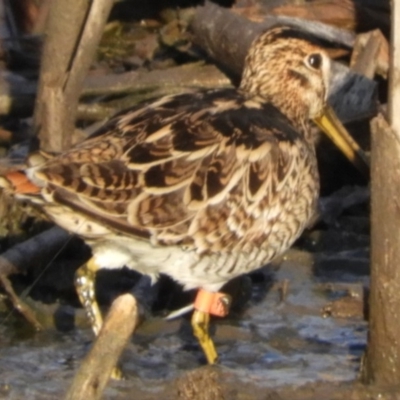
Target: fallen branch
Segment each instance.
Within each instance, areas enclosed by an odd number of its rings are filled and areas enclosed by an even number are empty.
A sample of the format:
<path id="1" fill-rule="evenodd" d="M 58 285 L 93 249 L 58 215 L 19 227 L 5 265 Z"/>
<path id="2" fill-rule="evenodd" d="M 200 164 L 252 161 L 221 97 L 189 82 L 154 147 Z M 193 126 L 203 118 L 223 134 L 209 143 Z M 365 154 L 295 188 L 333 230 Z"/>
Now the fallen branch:
<path id="1" fill-rule="evenodd" d="M 138 324 L 139 320 L 138 306 L 135 297 L 130 294 L 125 294 L 118 297 L 113 303 L 105 320 L 98 336 L 95 341 L 91 350 L 82 363 L 65 398 L 67 400 L 92 400 L 100 398 L 115 367 L 122 351 Z"/>
<path id="2" fill-rule="evenodd" d="M 222 87 L 230 85 L 230 81 L 222 72 L 212 65 L 200 65 L 197 63 L 160 70 L 155 70 L 148 72 L 138 72 L 134 71 L 121 74 L 117 74 L 107 75 L 103 77 L 88 77 L 85 81 L 85 86 L 83 90 L 83 96 L 106 95 L 114 95 L 126 93 L 132 93 L 153 91 L 162 88 L 181 91 L 190 87 L 195 88 L 209 88 Z"/>

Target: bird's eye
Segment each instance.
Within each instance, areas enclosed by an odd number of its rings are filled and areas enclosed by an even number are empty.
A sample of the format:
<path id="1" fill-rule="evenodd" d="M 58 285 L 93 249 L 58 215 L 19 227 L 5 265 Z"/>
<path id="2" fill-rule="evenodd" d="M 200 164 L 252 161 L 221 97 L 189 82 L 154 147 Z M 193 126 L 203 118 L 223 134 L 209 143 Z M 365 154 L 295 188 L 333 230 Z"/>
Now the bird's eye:
<path id="1" fill-rule="evenodd" d="M 316 53 L 315 53 L 308 56 L 307 61 L 309 66 L 315 69 L 320 69 L 320 68 L 322 64 L 322 57 L 320 54 Z"/>

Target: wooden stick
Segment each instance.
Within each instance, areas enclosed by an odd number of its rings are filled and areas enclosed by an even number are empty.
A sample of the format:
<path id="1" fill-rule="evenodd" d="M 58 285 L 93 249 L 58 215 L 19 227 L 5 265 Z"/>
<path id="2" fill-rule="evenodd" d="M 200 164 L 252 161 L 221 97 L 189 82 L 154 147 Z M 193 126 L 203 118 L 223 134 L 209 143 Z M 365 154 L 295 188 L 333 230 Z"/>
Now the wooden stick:
<path id="1" fill-rule="evenodd" d="M 67 400 L 92 400 L 100 398 L 123 349 L 137 326 L 139 319 L 138 306 L 135 298 L 130 294 L 125 294 L 120 296 L 114 301 L 104 322 L 101 330 L 91 350 L 81 365 L 65 398 Z"/>

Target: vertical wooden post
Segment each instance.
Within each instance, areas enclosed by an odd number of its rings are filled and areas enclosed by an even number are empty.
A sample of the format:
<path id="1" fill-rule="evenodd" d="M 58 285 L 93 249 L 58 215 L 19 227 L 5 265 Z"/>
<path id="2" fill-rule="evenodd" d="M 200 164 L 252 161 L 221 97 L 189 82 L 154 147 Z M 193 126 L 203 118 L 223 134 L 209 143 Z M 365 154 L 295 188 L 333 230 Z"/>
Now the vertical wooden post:
<path id="1" fill-rule="evenodd" d="M 68 1 L 52 1 L 46 31 L 46 37 L 41 66 L 39 87 L 34 116 L 36 132 L 40 140 L 42 149 L 51 152 L 60 152 L 70 147 L 72 135 L 75 125 L 75 116 L 82 85 L 96 50 L 114 0 L 70 0 Z"/>
<path id="2" fill-rule="evenodd" d="M 36 100 L 34 119 L 36 133 L 40 140 L 42 149 L 51 152 L 59 152 L 70 146 L 75 114 L 74 108 L 78 101 L 65 94 L 65 84 L 67 80 L 70 65 L 81 30 L 85 20 L 89 5 L 89 0 L 74 0 L 70 2 L 57 1 L 52 2 L 49 13 L 40 71 L 39 89 Z"/>
<path id="3" fill-rule="evenodd" d="M 390 73 L 388 109 L 391 126 L 396 136 L 400 139 L 400 65 L 400 4 L 399 0 L 391 0 L 392 7 L 391 30 L 391 41 L 390 52 L 391 58 Z"/>
<path id="4" fill-rule="evenodd" d="M 381 384 L 400 384 L 400 378 L 400 0 L 392 0 L 392 29 L 390 83 L 389 114 L 390 126 L 381 115 L 372 122 L 371 181 L 371 280 L 369 340 L 363 374 L 366 381 Z"/>

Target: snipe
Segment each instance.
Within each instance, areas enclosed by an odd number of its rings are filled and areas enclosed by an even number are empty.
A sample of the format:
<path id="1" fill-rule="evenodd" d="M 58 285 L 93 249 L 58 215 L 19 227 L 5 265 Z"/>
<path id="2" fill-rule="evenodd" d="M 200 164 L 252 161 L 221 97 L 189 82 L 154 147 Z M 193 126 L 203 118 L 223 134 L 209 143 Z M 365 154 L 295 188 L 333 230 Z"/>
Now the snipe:
<path id="1" fill-rule="evenodd" d="M 158 274 L 168 274 L 186 289 L 199 288 L 199 294 L 195 302 L 192 324 L 209 363 L 216 361 L 217 354 L 208 332 L 209 314 L 225 315 L 229 308 L 229 297 L 217 292 L 230 279 L 263 266 L 288 248 L 300 235 L 314 212 L 317 202 L 319 186 L 314 144 L 310 129 L 310 119 L 323 125 L 332 118 L 324 114 L 329 87 L 330 61 L 326 53 L 298 31 L 289 27 L 276 27 L 263 34 L 251 44 L 239 89 L 205 90 L 164 97 L 135 107 L 117 115 L 89 138 L 71 149 L 38 165 L 7 175 L 7 184 L 17 197 L 28 199 L 38 205 L 56 224 L 80 236 L 91 246 L 93 254 L 89 262 L 78 271 L 76 281 L 79 295 L 90 316 L 96 334 L 101 326 L 101 316 L 94 298 L 93 283 L 96 271 L 102 268 L 119 268 L 126 266 L 157 279 Z M 353 158 L 354 152 L 344 140 L 343 150 Z"/>

